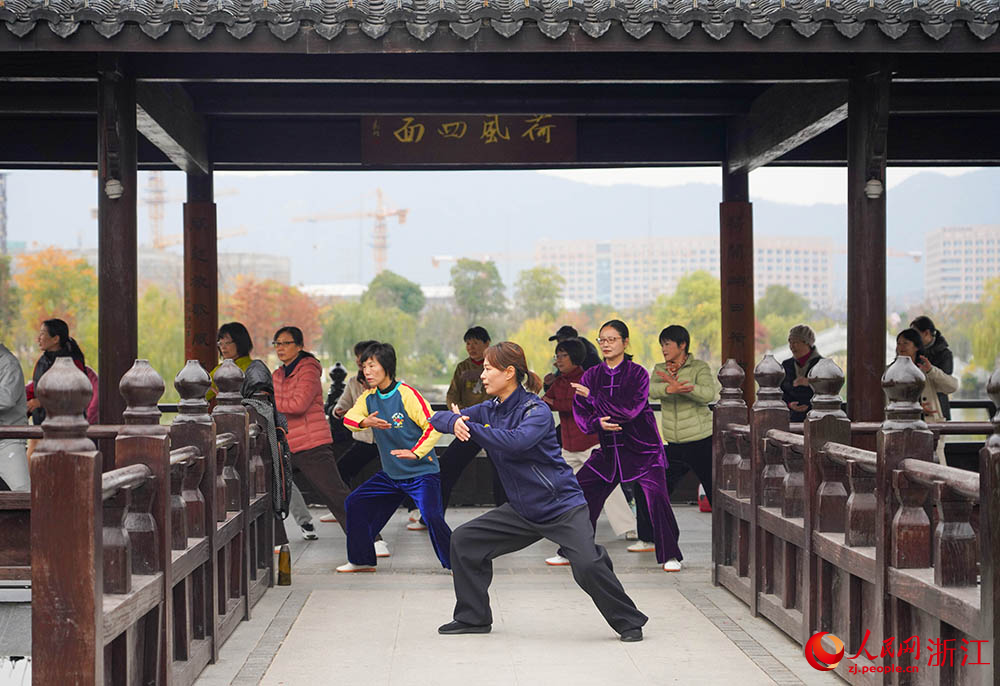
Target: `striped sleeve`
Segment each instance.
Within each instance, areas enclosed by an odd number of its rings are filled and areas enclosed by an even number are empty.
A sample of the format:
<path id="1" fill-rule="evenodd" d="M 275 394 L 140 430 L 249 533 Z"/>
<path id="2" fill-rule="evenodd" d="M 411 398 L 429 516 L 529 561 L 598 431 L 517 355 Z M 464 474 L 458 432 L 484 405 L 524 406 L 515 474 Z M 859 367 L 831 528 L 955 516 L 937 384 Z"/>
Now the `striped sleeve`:
<path id="1" fill-rule="evenodd" d="M 421 428 L 422 432 L 420 437 L 412 449 L 413 453 L 419 458 L 427 456 L 429 460 L 433 460 L 433 455 L 428 455 L 441 436 L 430 423 L 431 414 L 429 405 L 420 393 L 406 384 L 401 384 L 400 391 L 405 411 L 411 420 Z"/>
<path id="2" fill-rule="evenodd" d="M 350 430 L 356 432 L 364 431 L 366 429 L 360 426 L 360 422 L 364 420 L 369 414 L 367 404 L 367 398 L 373 391 L 369 389 L 359 397 L 351 409 L 345 415 L 343 419 L 343 425 Z"/>

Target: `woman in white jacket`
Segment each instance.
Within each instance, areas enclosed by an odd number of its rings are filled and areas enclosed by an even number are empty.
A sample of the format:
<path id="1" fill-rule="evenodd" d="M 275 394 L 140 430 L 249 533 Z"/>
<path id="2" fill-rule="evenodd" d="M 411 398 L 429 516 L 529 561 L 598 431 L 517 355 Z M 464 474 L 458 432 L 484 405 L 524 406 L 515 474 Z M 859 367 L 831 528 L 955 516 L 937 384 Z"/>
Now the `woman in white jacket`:
<path id="1" fill-rule="evenodd" d="M 910 328 L 898 333 L 896 354 L 910 357 L 924 374 L 926 380 L 920 398 L 925 421 L 934 423 L 947 421 L 943 414 L 938 393 L 949 394 L 958 391 L 959 383 L 957 379 L 931 364 L 923 352 L 923 344 L 919 332 L 914 329 Z M 936 454 L 940 463 L 945 465 L 944 442 L 943 435 L 937 442 Z"/>

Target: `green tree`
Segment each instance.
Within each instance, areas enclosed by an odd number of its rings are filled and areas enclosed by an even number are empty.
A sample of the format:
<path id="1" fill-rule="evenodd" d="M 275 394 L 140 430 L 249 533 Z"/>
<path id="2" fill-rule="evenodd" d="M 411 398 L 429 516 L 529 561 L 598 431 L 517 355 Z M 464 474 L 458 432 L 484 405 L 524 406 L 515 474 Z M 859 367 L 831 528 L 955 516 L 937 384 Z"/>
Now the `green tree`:
<path id="1" fill-rule="evenodd" d="M 520 272 L 515 286 L 515 297 L 522 314 L 527 318 L 546 316 L 553 319 L 559 311 L 562 292 L 565 285 L 565 280 L 557 270 L 547 267 L 534 267 Z"/>
<path id="2" fill-rule="evenodd" d="M 684 276 L 680 280 L 674 293 L 668 296 L 660 296 L 651 307 L 652 320 L 661 328 L 671 324 L 678 324 L 687 328 L 691 337 L 691 352 L 701 359 L 717 362 L 721 354 L 721 337 L 720 280 L 705 271 L 697 271 Z M 657 338 L 660 328 L 650 338 L 658 346 Z"/>
<path id="3" fill-rule="evenodd" d="M 759 322 L 767 332 L 767 344 L 772 349 L 778 348 L 786 343 L 788 332 L 794 325 L 810 322 L 811 312 L 807 299 L 796 293 L 784 285 L 773 284 L 767 288 L 763 296 L 757 303 L 755 313 Z"/>
<path id="4" fill-rule="evenodd" d="M 524 349 L 529 368 L 541 377 L 554 371 L 554 350 L 557 342 L 547 340 L 554 330 L 554 320 L 546 315 L 526 319 L 521 325 L 519 329 L 512 334 L 510 340 L 517 343 Z"/>
<path id="5" fill-rule="evenodd" d="M 340 302 L 329 307 L 323 320 L 322 329 L 323 348 L 331 357 L 331 362 L 341 361 L 350 369 L 354 361 L 353 347 L 358 341 L 372 339 L 392 343 L 396 348 L 401 370 L 403 358 L 414 352 L 409 346 L 416 323 L 415 317 L 394 307 L 384 308 L 376 308 L 360 302 Z"/>
<path id="6" fill-rule="evenodd" d="M 11 341 L 11 346 L 15 345 L 12 341 L 18 313 L 17 305 L 19 298 L 18 292 L 11 275 L 11 257 L 7 255 L 0 255 L 0 341 Z"/>
<path id="7" fill-rule="evenodd" d="M 997 334 L 1000 329 L 1000 278 L 995 278 L 986 283 L 981 301 L 982 310 L 980 320 L 973 326 L 972 341 L 973 360 L 976 366 L 991 371 L 1000 361 L 1000 338 Z"/>
<path id="8" fill-rule="evenodd" d="M 419 285 L 389 270 L 385 270 L 371 281 L 362 298 L 362 302 L 380 307 L 395 307 L 411 315 L 418 315 L 425 305 L 425 297 Z"/>
<path id="9" fill-rule="evenodd" d="M 138 306 L 138 356 L 149 360 L 152 367 L 163 377 L 166 387 L 163 402 L 175 402 L 178 398 L 172 380 L 185 364 L 184 343 L 184 327 L 183 304 L 181 299 L 161 290 L 153 284 L 146 287 L 139 297 Z"/>
<path id="10" fill-rule="evenodd" d="M 506 310 L 506 300 L 502 279 L 494 261 L 482 262 L 462 257 L 451 269 L 451 285 L 454 290 L 456 302 L 465 315 L 468 323 L 476 324 L 486 317 L 503 314 Z"/>

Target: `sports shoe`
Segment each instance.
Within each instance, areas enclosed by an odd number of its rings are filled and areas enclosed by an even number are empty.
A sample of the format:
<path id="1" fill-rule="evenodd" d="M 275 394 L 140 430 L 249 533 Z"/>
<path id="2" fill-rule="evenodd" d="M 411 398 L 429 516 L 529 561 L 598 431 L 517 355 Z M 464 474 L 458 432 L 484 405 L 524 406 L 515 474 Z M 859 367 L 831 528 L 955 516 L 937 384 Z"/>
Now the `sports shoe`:
<path id="1" fill-rule="evenodd" d="M 681 571 L 682 567 L 681 562 L 674 558 L 670 558 L 663 566 L 663 570 L 666 572 L 677 572 Z"/>
<path id="2" fill-rule="evenodd" d="M 638 535 L 635 530 L 631 530 L 626 532 L 624 536 L 625 540 L 632 541 L 638 541 Z"/>
<path id="3" fill-rule="evenodd" d="M 320 521 L 324 523 L 337 523 L 337 517 L 331 513 L 326 514 L 321 516 Z"/>
<path id="4" fill-rule="evenodd" d="M 447 635 L 468 634 L 472 633 L 477 634 L 481 634 L 490 633 L 491 629 L 491 625 L 473 625 L 458 621 L 454 621 L 438 627 L 438 633 Z"/>
<path id="5" fill-rule="evenodd" d="M 373 566 L 357 565 L 350 562 L 344 564 L 337 567 L 336 570 L 338 573 L 375 572 L 377 567 Z"/>
<path id="6" fill-rule="evenodd" d="M 638 642 L 643 640 L 642 628 L 635 628 L 623 631 L 620 635 L 620 641 L 625 642 Z"/>
<path id="7" fill-rule="evenodd" d="M 276 544 L 273 551 L 275 555 L 281 554 L 280 553 L 281 546 Z"/>
<path id="8" fill-rule="evenodd" d="M 570 561 L 568 559 L 557 554 L 557 555 L 545 559 L 545 564 L 552 566 L 566 566 L 570 565 Z"/>
<path id="9" fill-rule="evenodd" d="M 392 556 L 388 546 L 384 540 L 378 540 L 374 542 L 376 557 L 382 558 L 386 558 Z"/>
<path id="10" fill-rule="evenodd" d="M 626 548 L 628 552 L 638 553 L 655 551 L 655 543 L 640 540 Z"/>
<path id="11" fill-rule="evenodd" d="M 412 522 L 418 521 L 422 517 L 418 509 L 413 510 L 409 511 L 409 521 Z"/>
<path id="12" fill-rule="evenodd" d="M 405 527 L 411 531 L 422 531 L 427 529 L 427 525 L 419 520 L 419 517 L 417 520 L 413 520 Z"/>
<path id="13" fill-rule="evenodd" d="M 299 526 L 302 534 L 303 539 L 308 540 L 317 540 L 318 536 L 315 531 L 315 526 L 310 522 L 308 522 Z"/>

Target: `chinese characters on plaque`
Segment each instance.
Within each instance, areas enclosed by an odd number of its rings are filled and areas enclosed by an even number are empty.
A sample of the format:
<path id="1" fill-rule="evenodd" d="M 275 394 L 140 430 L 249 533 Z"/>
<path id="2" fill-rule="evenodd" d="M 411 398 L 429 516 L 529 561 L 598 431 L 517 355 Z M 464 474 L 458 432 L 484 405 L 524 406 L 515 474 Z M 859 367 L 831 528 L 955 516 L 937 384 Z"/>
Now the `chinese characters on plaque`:
<path id="1" fill-rule="evenodd" d="M 407 116 L 362 117 L 362 161 L 367 164 L 407 164 L 492 163 L 528 163 L 571 162 L 576 160 L 576 118 L 560 117 L 544 114 L 533 115 Z"/>

